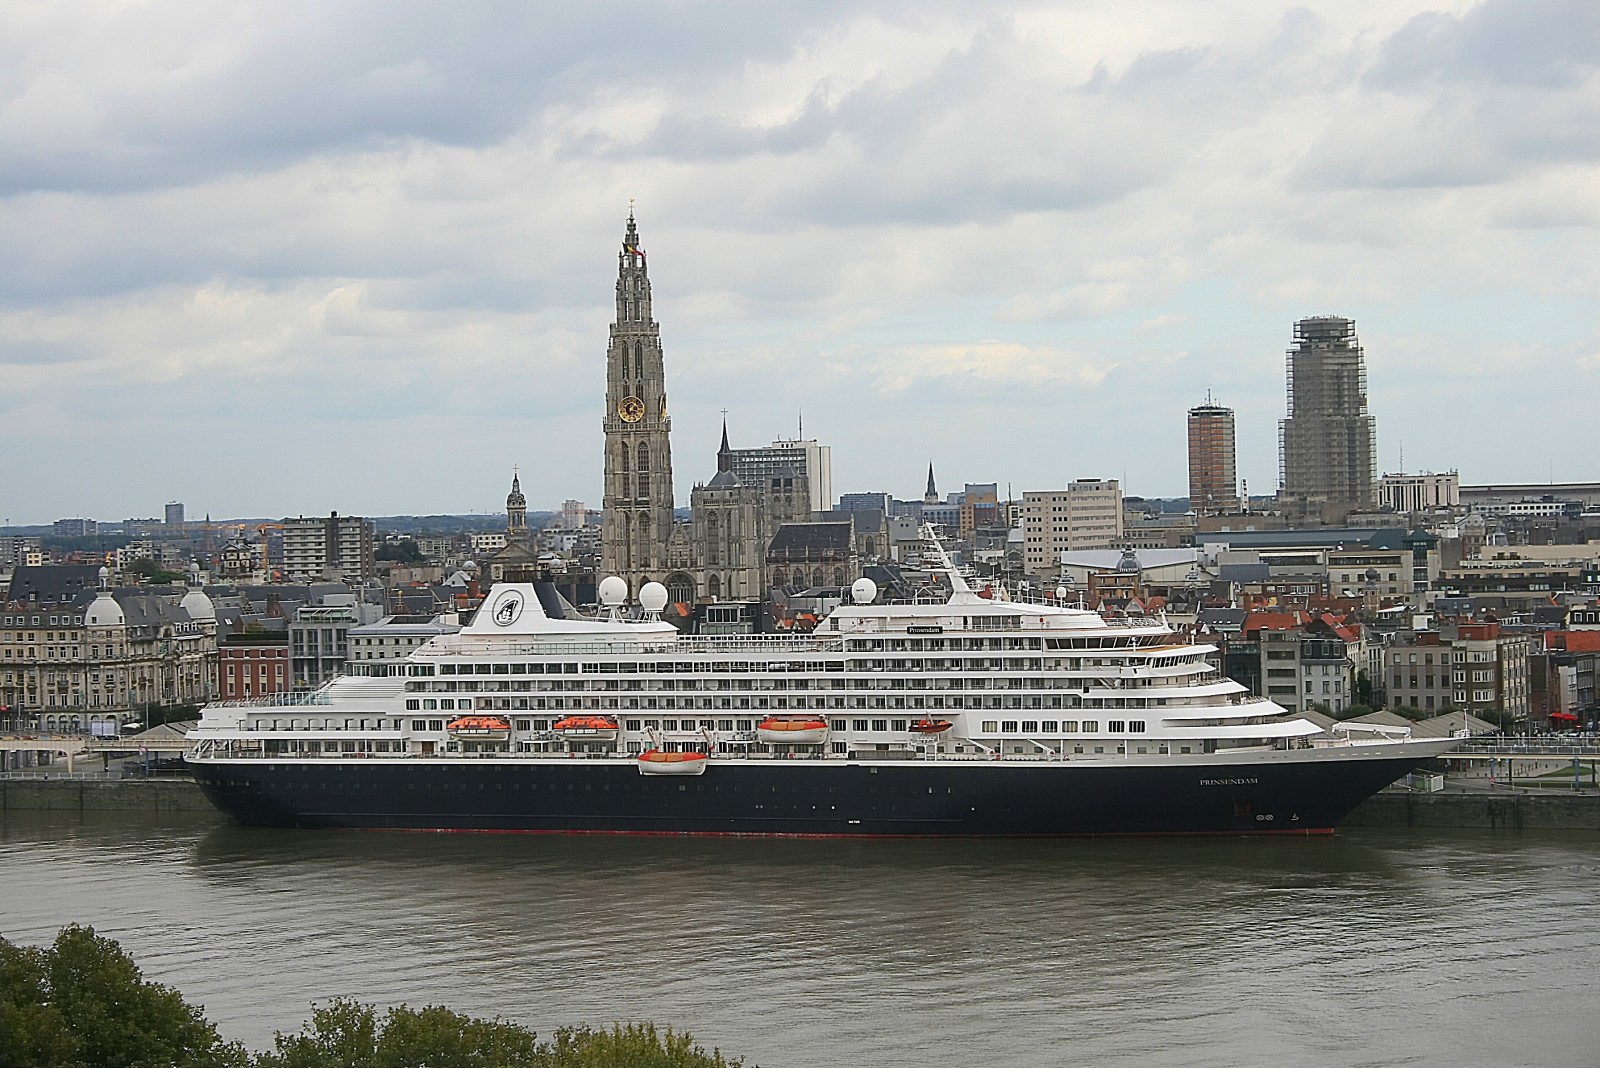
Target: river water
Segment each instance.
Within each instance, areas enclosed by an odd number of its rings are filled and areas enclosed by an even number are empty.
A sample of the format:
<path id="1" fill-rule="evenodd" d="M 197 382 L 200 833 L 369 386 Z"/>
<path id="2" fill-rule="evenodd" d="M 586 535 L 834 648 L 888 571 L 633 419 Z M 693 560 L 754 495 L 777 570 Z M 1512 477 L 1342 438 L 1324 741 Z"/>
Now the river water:
<path id="1" fill-rule="evenodd" d="M 249 829 L 203 817 L 6 813 L 0 823 L 0 933 L 16 942 L 45 943 L 65 922 L 84 922 L 119 940 L 150 976 L 176 985 L 230 1036 L 258 1049 L 304 1020 L 311 1000 L 343 995 L 380 1003 L 439 1004 L 549 1030 L 558 1024 L 653 1019 L 764 1066 L 909 1065 L 1479 1065 L 1600 1064 L 1600 836 L 1351 830 L 1330 839 L 1093 840 L 1052 842 L 744 840 L 387 834 Z"/>

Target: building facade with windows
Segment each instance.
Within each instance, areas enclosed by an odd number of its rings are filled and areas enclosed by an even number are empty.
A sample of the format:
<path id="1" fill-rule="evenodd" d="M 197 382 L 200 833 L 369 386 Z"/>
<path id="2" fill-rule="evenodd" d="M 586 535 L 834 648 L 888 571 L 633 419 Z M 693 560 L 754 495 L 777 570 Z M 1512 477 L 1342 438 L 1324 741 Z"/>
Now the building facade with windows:
<path id="1" fill-rule="evenodd" d="M 243 633 L 226 635 L 219 641 L 218 656 L 219 691 L 223 700 L 246 700 L 290 691 L 289 637 L 285 632 Z"/>
<path id="2" fill-rule="evenodd" d="M 1287 417 L 1280 421 L 1280 496 L 1285 509 L 1293 515 L 1340 523 L 1349 513 L 1372 506 L 1376 479 L 1376 425 L 1368 409 L 1364 355 L 1353 320 L 1332 315 L 1302 319 L 1294 325 L 1294 343 L 1287 353 Z"/>
<path id="3" fill-rule="evenodd" d="M 1053 578 L 1059 574 L 1061 554 L 1065 552 L 1120 547 L 1124 537 L 1124 517 L 1120 487 L 1118 480 L 1078 479 L 1059 491 L 1026 491 L 1022 497 L 1023 569 L 1030 575 Z"/>
<path id="4" fill-rule="evenodd" d="M 368 519 L 354 516 L 340 516 L 335 512 L 326 517 L 307 517 L 287 518 L 282 521 L 284 575 L 291 581 L 340 580 L 351 583 L 359 583 L 374 574 L 374 527 Z"/>
<path id="5" fill-rule="evenodd" d="M 46 731 L 90 731 L 115 734 L 121 723 L 140 721 L 146 708 L 203 703 L 217 696 L 216 612 L 203 592 L 195 588 L 178 597 L 175 591 L 112 590 L 104 587 L 53 605 L 13 603 L 0 608 L 0 702 L 10 709 L 7 717 Z"/>
<path id="6" fill-rule="evenodd" d="M 1187 430 L 1190 508 L 1199 515 L 1227 514 L 1239 511 L 1239 501 L 1235 449 L 1235 417 L 1232 409 L 1210 403 L 1209 398 L 1207 404 L 1189 409 L 1187 419 Z"/>
<path id="7" fill-rule="evenodd" d="M 1409 474 L 1399 473 L 1386 474 L 1377 482 L 1377 503 L 1380 508 L 1403 514 L 1459 509 L 1461 505 L 1459 474 L 1455 471 L 1438 473 Z"/>

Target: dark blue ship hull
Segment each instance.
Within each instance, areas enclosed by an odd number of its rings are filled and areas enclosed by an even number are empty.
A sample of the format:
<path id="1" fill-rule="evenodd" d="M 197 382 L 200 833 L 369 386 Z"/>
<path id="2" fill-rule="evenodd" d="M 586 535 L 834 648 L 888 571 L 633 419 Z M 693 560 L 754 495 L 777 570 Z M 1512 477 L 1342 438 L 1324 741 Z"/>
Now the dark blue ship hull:
<path id="1" fill-rule="evenodd" d="M 1438 750 L 1400 746 L 1329 758 L 1301 750 L 1272 761 L 1140 764 L 793 760 L 712 761 L 703 776 L 642 776 L 634 761 L 621 759 L 266 760 L 192 761 L 195 778 L 216 807 L 242 823 L 265 826 L 504 832 L 854 836 L 1051 836 L 1169 834 L 1328 833 L 1362 800 L 1434 757 Z"/>

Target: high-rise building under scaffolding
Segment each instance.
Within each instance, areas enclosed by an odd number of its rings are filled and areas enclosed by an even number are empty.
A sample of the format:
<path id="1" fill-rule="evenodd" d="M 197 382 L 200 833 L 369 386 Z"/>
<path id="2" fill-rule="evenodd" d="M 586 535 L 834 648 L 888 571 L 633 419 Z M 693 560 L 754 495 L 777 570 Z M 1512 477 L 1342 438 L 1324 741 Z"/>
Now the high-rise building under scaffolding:
<path id="1" fill-rule="evenodd" d="M 1331 315 L 1301 319 L 1294 327 L 1294 343 L 1287 353 L 1287 417 L 1280 422 L 1280 496 L 1290 514 L 1340 523 L 1352 511 L 1372 506 L 1376 472 L 1375 420 L 1367 409 L 1367 386 L 1363 352 L 1352 320 Z"/>

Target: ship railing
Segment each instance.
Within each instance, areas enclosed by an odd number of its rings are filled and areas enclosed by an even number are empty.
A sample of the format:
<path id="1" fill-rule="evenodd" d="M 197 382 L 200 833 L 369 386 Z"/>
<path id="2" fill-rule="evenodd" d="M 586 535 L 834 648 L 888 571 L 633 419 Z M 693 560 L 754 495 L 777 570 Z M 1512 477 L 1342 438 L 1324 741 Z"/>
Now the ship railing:
<path id="1" fill-rule="evenodd" d="M 497 656 L 517 655 L 542 656 L 553 654 L 673 657 L 676 653 L 756 652 L 811 653 L 839 652 L 843 647 L 842 637 L 817 637 L 813 635 L 758 635 L 691 635 L 679 637 L 672 641 L 552 642 L 495 642 L 491 649 L 480 644 L 448 638 L 436 639 L 428 647 L 430 651 L 457 653 L 492 653 Z"/>
<path id="2" fill-rule="evenodd" d="M 314 705 L 326 705 L 331 703 L 330 697 L 321 691 L 272 694 L 260 697 L 209 702 L 207 708 L 252 708 L 275 707 L 294 707 Z"/>

